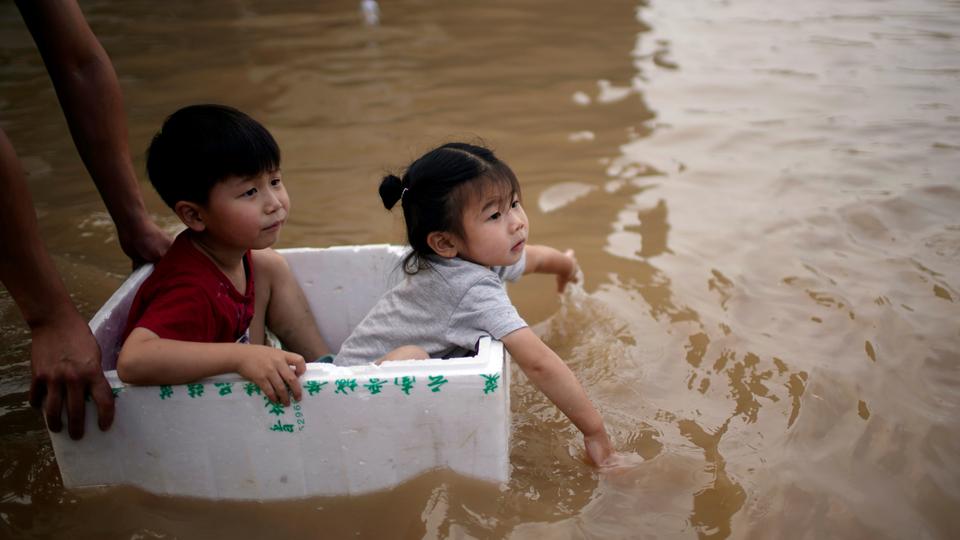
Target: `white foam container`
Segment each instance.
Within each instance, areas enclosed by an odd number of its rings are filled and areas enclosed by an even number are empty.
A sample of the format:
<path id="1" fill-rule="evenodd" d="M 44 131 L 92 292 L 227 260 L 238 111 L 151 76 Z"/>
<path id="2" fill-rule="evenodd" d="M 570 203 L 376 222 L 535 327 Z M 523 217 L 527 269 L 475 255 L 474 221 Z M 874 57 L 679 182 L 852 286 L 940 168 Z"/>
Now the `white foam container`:
<path id="1" fill-rule="evenodd" d="M 338 367 L 328 364 L 309 364 L 300 381 L 304 389 L 302 401 L 285 408 L 272 405 L 244 379 L 234 374 L 205 379 L 193 385 L 139 386 L 122 384 L 114 369 L 125 320 L 136 290 L 153 268 L 145 266 L 129 277 L 89 323 L 102 349 L 105 374 L 117 397 L 114 423 L 106 433 L 97 429 L 94 403 L 87 403 L 85 437 L 72 441 L 65 432 L 50 434 L 64 485 L 68 488 L 129 484 L 157 494 L 219 499 L 264 500 L 359 494 L 389 488 L 431 469 L 445 467 L 464 475 L 494 482 L 507 482 L 510 420 L 508 355 L 499 341 L 482 338 L 477 357 L 442 360 L 388 362 L 381 366 Z M 277 250 L 288 260 L 307 297 L 325 340 L 335 351 L 382 294 L 403 277 L 399 264 L 404 250 L 394 245 Z"/>

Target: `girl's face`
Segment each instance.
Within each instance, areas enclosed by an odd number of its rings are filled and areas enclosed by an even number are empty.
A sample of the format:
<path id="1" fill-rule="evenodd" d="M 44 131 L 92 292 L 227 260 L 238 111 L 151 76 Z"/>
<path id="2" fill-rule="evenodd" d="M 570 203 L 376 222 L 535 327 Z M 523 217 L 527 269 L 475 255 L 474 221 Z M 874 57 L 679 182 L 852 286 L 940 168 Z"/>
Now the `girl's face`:
<path id="1" fill-rule="evenodd" d="M 496 189 L 485 189 L 483 193 L 470 195 L 463 213 L 463 222 L 464 238 L 455 237 L 458 257 L 485 266 L 507 266 L 517 263 L 522 256 L 528 235 L 528 219 L 521 205 L 517 194 Z"/>

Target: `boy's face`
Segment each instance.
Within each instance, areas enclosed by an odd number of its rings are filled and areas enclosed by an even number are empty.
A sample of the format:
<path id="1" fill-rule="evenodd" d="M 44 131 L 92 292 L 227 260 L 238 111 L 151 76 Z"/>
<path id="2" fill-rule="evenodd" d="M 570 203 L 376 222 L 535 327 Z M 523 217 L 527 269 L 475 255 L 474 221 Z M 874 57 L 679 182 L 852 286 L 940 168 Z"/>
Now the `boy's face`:
<path id="1" fill-rule="evenodd" d="M 457 240 L 458 256 L 469 261 L 486 266 L 507 266 L 517 263 L 522 255 L 528 235 L 528 219 L 521 205 L 517 194 L 496 189 L 486 189 L 483 193 L 470 196 L 463 213 L 463 226 L 465 238 Z"/>
<path id="2" fill-rule="evenodd" d="M 210 193 L 208 203 L 199 209 L 205 226 L 203 232 L 211 242 L 215 242 L 223 248 L 243 250 L 250 249 L 263 249 L 271 246 L 279 239 L 280 231 L 286 220 L 290 205 L 289 197 L 281 180 L 281 172 L 276 170 L 249 177 L 232 176 L 215 184 Z"/>

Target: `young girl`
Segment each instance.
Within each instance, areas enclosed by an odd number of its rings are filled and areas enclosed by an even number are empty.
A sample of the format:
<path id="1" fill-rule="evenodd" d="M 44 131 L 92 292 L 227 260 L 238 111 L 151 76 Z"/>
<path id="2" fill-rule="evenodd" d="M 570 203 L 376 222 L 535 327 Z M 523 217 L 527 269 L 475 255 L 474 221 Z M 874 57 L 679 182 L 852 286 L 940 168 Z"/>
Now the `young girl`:
<path id="1" fill-rule="evenodd" d="M 334 362 L 344 366 L 389 360 L 474 356 L 479 338 L 489 335 L 500 341 L 527 376 L 583 433 L 587 454 L 599 466 L 612 463 L 613 449 L 601 418 L 571 370 L 523 321 L 507 296 L 503 280 L 515 280 L 527 272 L 555 273 L 559 291 L 576 278 L 578 268 L 571 251 L 565 254 L 545 246 L 527 245 L 528 221 L 520 202 L 520 187 L 514 172 L 488 149 L 462 143 L 449 143 L 429 152 L 411 164 L 402 178 L 389 174 L 382 181 L 379 191 L 384 205 L 389 211 L 400 201 L 412 251 L 402 263 L 408 278 L 384 295 L 344 343 Z"/>

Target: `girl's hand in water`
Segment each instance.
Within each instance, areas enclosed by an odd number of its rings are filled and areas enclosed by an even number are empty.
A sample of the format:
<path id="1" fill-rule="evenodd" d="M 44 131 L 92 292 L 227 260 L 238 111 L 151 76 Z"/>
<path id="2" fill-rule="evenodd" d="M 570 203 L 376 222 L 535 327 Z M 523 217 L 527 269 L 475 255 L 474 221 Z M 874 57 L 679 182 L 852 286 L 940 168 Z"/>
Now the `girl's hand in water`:
<path id="1" fill-rule="evenodd" d="M 601 430 L 598 434 L 584 435 L 584 442 L 587 455 L 592 463 L 599 468 L 604 468 L 614 466 L 618 463 L 618 457 L 605 430 Z"/>
<path id="2" fill-rule="evenodd" d="M 575 283 L 579 281 L 580 269 L 572 249 L 568 249 L 563 254 L 564 257 L 570 261 L 568 272 L 558 273 L 556 277 L 557 285 L 557 292 L 562 293 L 565 289 L 567 284 L 572 282 Z"/>
<path id="3" fill-rule="evenodd" d="M 620 472 L 626 468 L 643 463 L 643 458 L 635 454 L 622 454 L 615 451 L 607 436 L 602 438 L 598 437 L 592 438 L 584 435 L 585 446 L 589 460 L 602 472 Z"/>

